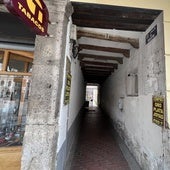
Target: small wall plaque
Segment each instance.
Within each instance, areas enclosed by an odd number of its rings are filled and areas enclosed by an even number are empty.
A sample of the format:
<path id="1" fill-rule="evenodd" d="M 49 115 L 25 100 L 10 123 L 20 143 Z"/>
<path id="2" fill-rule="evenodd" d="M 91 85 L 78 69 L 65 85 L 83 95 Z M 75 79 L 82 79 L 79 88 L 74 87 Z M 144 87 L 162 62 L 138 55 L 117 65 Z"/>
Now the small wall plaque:
<path id="1" fill-rule="evenodd" d="M 153 96 L 153 117 L 152 115 L 153 123 L 154 123 L 160 126 L 164 126 L 164 97 L 162 96 Z"/>
<path id="2" fill-rule="evenodd" d="M 146 38 L 146 44 L 148 44 L 155 36 L 156 38 L 157 32 L 157 25 L 155 25 L 150 32 L 146 35 L 145 40 Z"/>

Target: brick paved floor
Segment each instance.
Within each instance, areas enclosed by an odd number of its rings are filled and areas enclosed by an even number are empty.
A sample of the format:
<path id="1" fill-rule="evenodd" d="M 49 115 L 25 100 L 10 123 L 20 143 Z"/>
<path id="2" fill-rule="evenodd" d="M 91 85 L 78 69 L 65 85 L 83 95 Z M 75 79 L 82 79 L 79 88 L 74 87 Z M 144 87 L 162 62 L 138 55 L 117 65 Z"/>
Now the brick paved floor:
<path id="1" fill-rule="evenodd" d="M 71 170 L 131 170 L 128 166 L 128 164 L 122 154 L 116 142 L 111 134 L 109 123 L 107 119 L 104 115 L 102 115 L 101 111 L 96 108 L 91 108 L 86 114 L 83 121 L 80 133 L 80 135 L 76 151 L 74 156 L 72 165 Z"/>

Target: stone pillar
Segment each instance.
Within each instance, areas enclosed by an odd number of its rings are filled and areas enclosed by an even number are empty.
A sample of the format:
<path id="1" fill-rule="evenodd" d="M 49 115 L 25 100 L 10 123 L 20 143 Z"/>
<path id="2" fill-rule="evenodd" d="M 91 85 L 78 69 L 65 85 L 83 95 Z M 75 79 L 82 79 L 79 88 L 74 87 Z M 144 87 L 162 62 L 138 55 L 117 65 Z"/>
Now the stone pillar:
<path id="1" fill-rule="evenodd" d="M 57 158 L 56 159 L 58 132 L 58 116 L 60 101 L 61 91 L 63 75 L 63 69 L 65 53 L 67 25 L 69 20 L 69 17 L 72 13 L 72 7 L 67 0 L 54 0 L 52 1 L 47 1 L 46 3 L 49 11 L 51 24 L 50 23 L 48 31 L 51 37 L 46 37 L 38 36 L 36 37 L 34 57 L 34 63 L 33 67 L 32 78 L 31 95 L 29 99 L 28 111 L 26 127 L 23 146 L 23 150 L 21 164 L 21 170 L 54 170 L 56 166 Z"/>

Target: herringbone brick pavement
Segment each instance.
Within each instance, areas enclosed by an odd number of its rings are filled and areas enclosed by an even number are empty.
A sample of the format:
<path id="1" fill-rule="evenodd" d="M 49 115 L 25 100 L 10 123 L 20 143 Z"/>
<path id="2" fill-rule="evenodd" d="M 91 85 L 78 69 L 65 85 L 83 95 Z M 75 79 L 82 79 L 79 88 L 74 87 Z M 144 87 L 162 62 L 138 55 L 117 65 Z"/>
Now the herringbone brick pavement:
<path id="1" fill-rule="evenodd" d="M 118 145 L 111 134 L 111 132 L 108 120 L 101 112 L 98 108 L 90 108 L 85 115 L 84 120 L 83 120 L 78 143 L 76 151 L 74 156 L 72 165 L 71 170 L 131 170 L 128 166 L 128 164 L 122 154 L 120 149 L 119 149 Z"/>

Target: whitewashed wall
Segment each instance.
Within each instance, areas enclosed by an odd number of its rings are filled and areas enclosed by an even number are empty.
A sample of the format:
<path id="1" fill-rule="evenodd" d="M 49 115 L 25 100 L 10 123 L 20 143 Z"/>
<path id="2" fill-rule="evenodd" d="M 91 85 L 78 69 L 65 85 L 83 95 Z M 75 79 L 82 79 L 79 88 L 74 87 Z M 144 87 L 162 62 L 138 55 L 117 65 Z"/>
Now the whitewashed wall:
<path id="1" fill-rule="evenodd" d="M 68 105 L 64 105 L 64 94 L 65 90 L 66 76 L 66 66 L 67 58 L 68 56 L 70 60 L 70 53 L 69 51 L 70 47 L 69 47 L 71 26 L 72 22 L 70 21 L 68 24 L 67 28 L 67 32 L 66 49 L 65 60 L 64 67 L 63 86 L 61 90 L 62 91 L 61 93 L 61 97 L 59 116 L 59 134 L 58 141 L 57 152 L 59 152 L 59 151 L 62 146 L 62 145 L 66 139 L 67 127 L 67 119 L 68 109 Z"/>
<path id="2" fill-rule="evenodd" d="M 70 149 L 75 146 L 73 146 L 77 136 L 76 132 L 77 122 L 74 120 L 77 118 L 80 111 L 84 103 L 85 97 L 85 85 L 84 80 L 80 66 L 80 64 L 76 57 L 76 59 L 75 59 L 71 56 L 70 49 L 70 38 L 71 28 L 72 22 L 70 21 L 68 25 L 67 38 L 67 42 L 65 60 L 64 68 L 65 72 L 63 78 L 63 86 L 61 90 L 62 91 L 61 96 L 60 108 L 59 115 L 59 133 L 57 149 L 58 158 L 58 163 L 56 169 L 60 169 L 60 170 L 64 169 L 67 160 L 69 156 Z M 69 104 L 65 105 L 64 102 L 65 87 L 66 81 L 66 67 L 67 59 L 69 59 L 71 63 L 71 73 L 72 77 L 71 81 L 70 100 Z"/>
<path id="3" fill-rule="evenodd" d="M 163 169 L 164 160 L 163 155 L 164 151 L 163 142 L 163 129 L 152 122 L 152 96 L 156 94 L 165 95 L 165 77 L 164 48 L 162 15 L 160 15 L 155 21 L 148 29 L 146 32 L 141 35 L 139 33 L 140 45 L 140 49 L 135 49 L 131 48 L 130 58 L 124 58 L 124 64 L 119 66 L 118 70 L 117 70 L 107 79 L 102 88 L 102 95 L 101 100 L 102 106 L 105 110 L 110 116 L 113 121 L 114 126 L 135 157 L 143 169 L 154 170 L 158 170 Z M 130 73 L 137 73 L 138 77 L 138 89 L 139 91 L 138 96 L 127 96 L 126 92 L 127 76 Z M 145 44 L 145 35 L 157 24 L 158 35 L 150 42 L 147 44 Z M 119 102 L 122 102 L 123 110 L 119 109 Z"/>
<path id="4" fill-rule="evenodd" d="M 85 99 L 85 84 L 81 69 L 80 64 L 78 60 L 73 60 L 71 68 L 72 76 L 71 92 L 70 97 L 69 113 L 68 118 L 68 129 L 70 128 L 77 116 L 84 103 Z"/>
<path id="5" fill-rule="evenodd" d="M 70 36 L 71 24 L 71 20 L 68 26 L 67 45 L 66 49 L 65 64 L 64 68 L 65 72 L 63 79 L 64 83 L 64 85 L 61 90 L 62 90 L 61 101 L 60 109 L 59 124 L 59 129 L 58 148 L 58 152 L 66 139 L 66 136 L 67 132 L 73 123 L 79 112 L 84 103 L 85 97 L 85 85 L 84 80 L 81 69 L 80 64 L 78 60 L 71 57 L 70 50 Z M 71 82 L 70 101 L 71 102 L 67 105 L 64 105 L 65 84 L 66 82 L 66 61 L 68 57 L 71 63 L 71 73 L 72 77 Z"/>

